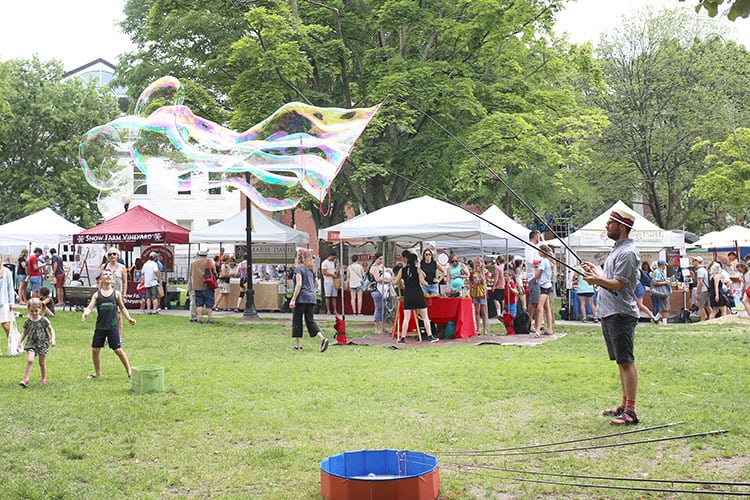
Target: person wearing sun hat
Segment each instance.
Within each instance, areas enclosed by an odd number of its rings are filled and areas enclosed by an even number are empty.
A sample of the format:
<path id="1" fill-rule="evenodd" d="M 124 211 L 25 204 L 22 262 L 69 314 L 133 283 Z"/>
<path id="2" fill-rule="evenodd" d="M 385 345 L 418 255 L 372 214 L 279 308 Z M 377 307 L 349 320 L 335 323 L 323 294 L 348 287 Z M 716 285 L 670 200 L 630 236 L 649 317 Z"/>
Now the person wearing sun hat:
<path id="1" fill-rule="evenodd" d="M 207 273 L 215 278 L 216 272 L 212 261 L 208 260 L 208 251 L 204 249 L 200 249 L 197 253 L 197 258 L 191 262 L 190 267 L 189 288 L 191 291 L 191 317 L 190 321 L 193 322 L 192 303 L 195 302 L 196 312 L 194 318 L 199 323 L 203 323 L 203 317 L 205 316 L 205 323 L 213 323 L 212 312 L 214 305 L 215 294 L 213 289 L 208 286 L 204 281 Z M 209 272 L 206 273 L 207 268 Z"/>
<path id="2" fill-rule="evenodd" d="M 634 343 L 635 329 L 639 316 L 635 294 L 635 290 L 639 277 L 640 255 L 629 235 L 635 221 L 635 215 L 624 209 L 614 209 L 610 214 L 606 226 L 607 237 L 615 241 L 615 245 L 606 260 L 603 269 L 590 262 L 583 262 L 584 278 L 589 284 L 600 286 L 598 311 L 601 318 L 602 330 L 610 360 L 617 361 L 622 391 L 622 403 L 615 408 L 604 410 L 603 415 L 615 417 L 610 420 L 611 425 L 633 425 L 639 422 L 635 407 L 638 379 L 633 347 Z"/>

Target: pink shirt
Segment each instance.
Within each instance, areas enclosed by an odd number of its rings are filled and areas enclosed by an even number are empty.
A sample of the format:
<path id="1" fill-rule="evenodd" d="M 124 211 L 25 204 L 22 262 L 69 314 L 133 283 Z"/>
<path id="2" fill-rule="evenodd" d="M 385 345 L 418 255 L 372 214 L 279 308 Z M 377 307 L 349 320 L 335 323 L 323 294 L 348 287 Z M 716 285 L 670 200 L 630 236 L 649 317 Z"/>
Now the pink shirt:
<path id="1" fill-rule="evenodd" d="M 505 278 L 503 268 L 502 270 L 503 265 L 496 265 L 494 275 L 494 282 L 493 289 L 505 289 Z"/>

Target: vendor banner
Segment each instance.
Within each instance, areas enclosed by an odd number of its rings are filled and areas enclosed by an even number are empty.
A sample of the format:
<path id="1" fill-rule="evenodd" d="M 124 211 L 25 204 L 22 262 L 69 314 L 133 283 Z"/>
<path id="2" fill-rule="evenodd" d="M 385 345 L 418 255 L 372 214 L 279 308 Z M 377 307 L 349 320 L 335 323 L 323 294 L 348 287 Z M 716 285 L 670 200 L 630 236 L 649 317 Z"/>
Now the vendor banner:
<path id="1" fill-rule="evenodd" d="M 163 243 L 167 241 L 165 232 L 152 232 L 148 233 L 134 233 L 112 234 L 89 234 L 83 233 L 74 235 L 74 243 L 79 244 L 101 244 L 132 243 L 140 244 Z"/>
<path id="2" fill-rule="evenodd" d="M 296 244 L 291 243 L 289 244 L 252 244 L 252 259 L 254 263 L 263 263 L 284 264 L 294 262 L 296 255 Z M 237 260 L 245 260 L 247 252 L 246 245 L 235 245 L 235 256 Z"/>

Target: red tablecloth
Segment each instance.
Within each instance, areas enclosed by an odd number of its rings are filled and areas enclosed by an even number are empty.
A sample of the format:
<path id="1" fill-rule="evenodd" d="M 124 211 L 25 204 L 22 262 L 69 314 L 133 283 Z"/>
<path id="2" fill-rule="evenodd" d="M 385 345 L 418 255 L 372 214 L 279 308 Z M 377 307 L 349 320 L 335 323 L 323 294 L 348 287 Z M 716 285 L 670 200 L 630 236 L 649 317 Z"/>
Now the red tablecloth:
<path id="1" fill-rule="evenodd" d="M 429 317 L 431 321 L 437 324 L 443 324 L 453 320 L 456 324 L 454 338 L 467 338 L 475 335 L 474 318 L 471 298 L 458 298 L 432 297 L 426 299 Z M 408 331 L 412 331 L 416 330 L 416 321 L 412 318 L 409 323 Z M 399 318 L 404 318 L 403 302 L 399 302 Z M 394 330 L 397 326 L 398 325 L 394 325 Z"/>

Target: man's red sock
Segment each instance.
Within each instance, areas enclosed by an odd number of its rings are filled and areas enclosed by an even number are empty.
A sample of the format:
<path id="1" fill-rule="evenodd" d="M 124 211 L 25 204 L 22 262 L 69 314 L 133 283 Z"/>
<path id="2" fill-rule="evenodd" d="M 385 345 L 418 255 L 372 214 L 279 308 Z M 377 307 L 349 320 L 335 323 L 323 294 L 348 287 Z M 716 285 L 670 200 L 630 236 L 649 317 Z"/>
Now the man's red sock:
<path id="1" fill-rule="evenodd" d="M 629 400 L 625 399 L 624 402 L 624 407 L 626 411 L 630 411 L 634 413 L 635 413 L 635 400 Z"/>

